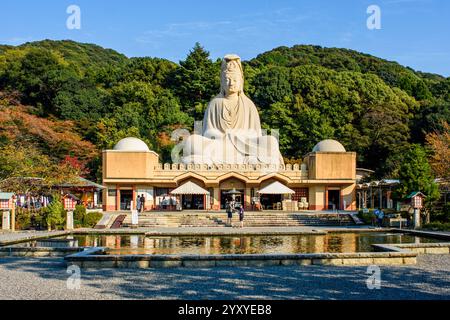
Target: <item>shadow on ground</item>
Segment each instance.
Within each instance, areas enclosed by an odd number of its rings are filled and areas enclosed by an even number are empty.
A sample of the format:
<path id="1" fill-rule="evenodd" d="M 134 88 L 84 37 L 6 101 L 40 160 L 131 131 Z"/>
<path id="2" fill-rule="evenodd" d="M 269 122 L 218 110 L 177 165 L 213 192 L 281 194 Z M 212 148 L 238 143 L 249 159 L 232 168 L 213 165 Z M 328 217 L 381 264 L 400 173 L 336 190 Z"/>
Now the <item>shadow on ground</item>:
<path id="1" fill-rule="evenodd" d="M 68 290 L 66 284 L 68 277 L 65 264 L 61 258 L 0 258 L 0 298 L 7 299 L 13 298 L 20 299 L 450 299 L 450 260 L 449 255 L 420 256 L 418 266 L 381 266 L 381 289 L 368 289 L 366 283 L 368 276 L 366 267 L 334 267 L 312 266 L 290 267 L 263 267 L 204 268 L 138 269 L 122 269 L 82 270 L 81 279 L 81 288 L 77 290 Z"/>

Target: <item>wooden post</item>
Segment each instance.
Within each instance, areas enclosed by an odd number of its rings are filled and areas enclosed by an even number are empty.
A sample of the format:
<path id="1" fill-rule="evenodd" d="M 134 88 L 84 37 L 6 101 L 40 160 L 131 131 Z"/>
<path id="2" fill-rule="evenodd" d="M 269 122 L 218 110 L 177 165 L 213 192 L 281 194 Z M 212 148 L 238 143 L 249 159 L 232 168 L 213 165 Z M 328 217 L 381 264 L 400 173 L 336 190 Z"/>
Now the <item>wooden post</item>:
<path id="1" fill-rule="evenodd" d="M 12 198 L 11 215 L 11 231 L 15 231 L 15 195 L 13 195 Z"/>

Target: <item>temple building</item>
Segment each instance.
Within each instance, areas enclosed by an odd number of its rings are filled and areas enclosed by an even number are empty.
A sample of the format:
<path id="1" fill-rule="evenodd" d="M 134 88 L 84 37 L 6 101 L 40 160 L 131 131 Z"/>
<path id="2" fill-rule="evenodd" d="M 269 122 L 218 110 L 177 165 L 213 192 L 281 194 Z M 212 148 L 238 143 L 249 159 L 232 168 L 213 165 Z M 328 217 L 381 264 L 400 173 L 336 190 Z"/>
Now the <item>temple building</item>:
<path id="1" fill-rule="evenodd" d="M 278 166 L 267 164 L 167 164 L 159 163 L 159 154 L 150 150 L 144 142 L 136 138 L 125 138 L 118 142 L 112 150 L 103 150 L 103 184 L 106 188 L 103 193 L 103 209 L 109 211 L 130 210 L 131 200 L 135 208 L 137 195 L 145 195 L 145 210 L 175 209 L 175 197 L 170 194 L 172 190 L 190 181 L 207 191 L 209 194 L 187 194 L 182 196 L 181 203 L 183 209 L 223 210 L 228 191 L 234 188 L 242 193 L 236 200 L 242 203 L 247 211 L 254 209 L 253 204 L 258 196 L 258 190 L 267 186 L 275 181 L 279 182 L 295 191 L 290 200 L 301 202 L 306 198 L 307 210 L 356 210 L 356 152 L 347 152 L 339 141 L 331 140 L 320 141 L 304 158 L 302 164 L 283 164 Z M 275 209 L 272 204 L 280 202 L 288 196 L 281 195 L 261 195 L 259 198 L 264 209 Z"/>
<path id="2" fill-rule="evenodd" d="M 163 164 L 159 162 L 159 155 L 153 151 L 141 140 L 131 137 L 120 140 L 112 150 L 103 150 L 103 184 L 106 188 L 103 193 L 103 210 L 114 211 L 135 209 L 139 195 L 145 198 L 145 210 L 178 210 L 182 209 L 211 210 L 223 210 L 231 193 L 234 200 L 246 210 L 262 209 L 267 210 L 356 210 L 355 190 L 356 182 L 356 152 L 348 152 L 338 141 L 328 139 L 320 142 L 304 158 L 301 164 L 285 164 L 279 149 L 278 140 L 272 129 L 270 135 L 264 134 L 256 105 L 244 94 L 244 73 L 240 58 L 233 53 L 225 56 L 222 62 L 220 91 L 209 103 L 205 112 L 201 129 L 192 134 L 185 135 L 172 151 L 172 164 Z"/>

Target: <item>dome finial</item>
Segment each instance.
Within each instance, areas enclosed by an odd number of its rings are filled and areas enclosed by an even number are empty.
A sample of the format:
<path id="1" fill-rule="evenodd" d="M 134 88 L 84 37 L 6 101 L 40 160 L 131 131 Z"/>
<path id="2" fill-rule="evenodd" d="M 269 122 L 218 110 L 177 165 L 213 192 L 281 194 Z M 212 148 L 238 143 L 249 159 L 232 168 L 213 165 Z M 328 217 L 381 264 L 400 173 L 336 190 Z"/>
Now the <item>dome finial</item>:
<path id="1" fill-rule="evenodd" d="M 313 149 L 312 152 L 346 152 L 346 151 L 343 145 L 339 142 L 335 140 L 331 139 L 325 139 L 316 144 Z"/>
<path id="2" fill-rule="evenodd" d="M 150 150 L 145 142 L 137 138 L 133 137 L 129 137 L 122 139 L 114 146 L 113 150 L 120 151 L 150 151 Z"/>

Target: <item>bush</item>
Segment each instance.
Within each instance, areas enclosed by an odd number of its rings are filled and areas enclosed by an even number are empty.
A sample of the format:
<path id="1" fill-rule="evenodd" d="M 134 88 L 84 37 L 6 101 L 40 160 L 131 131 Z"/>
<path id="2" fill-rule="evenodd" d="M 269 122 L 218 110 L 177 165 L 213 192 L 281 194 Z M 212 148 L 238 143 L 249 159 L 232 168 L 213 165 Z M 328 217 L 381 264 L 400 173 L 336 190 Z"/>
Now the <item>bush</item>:
<path id="1" fill-rule="evenodd" d="M 96 211 L 94 212 L 90 212 L 86 214 L 82 224 L 83 227 L 93 228 L 99 222 L 103 215 L 101 212 Z"/>
<path id="2" fill-rule="evenodd" d="M 369 211 L 368 213 L 364 213 L 361 209 L 358 213 L 358 218 L 362 220 L 365 224 L 372 224 L 372 220 L 374 217 L 374 209 L 369 209 Z"/>
<path id="3" fill-rule="evenodd" d="M 445 223 L 439 222 L 434 222 L 427 224 L 423 225 L 422 229 L 424 229 L 436 231 L 450 231 L 450 224 L 449 222 Z"/>
<path id="4" fill-rule="evenodd" d="M 74 226 L 77 228 L 78 227 L 82 227 L 83 225 L 83 221 L 85 220 L 86 212 L 86 208 L 82 205 L 76 205 L 73 215 L 74 222 Z"/>
<path id="5" fill-rule="evenodd" d="M 16 211 L 15 221 L 16 221 L 15 226 L 16 230 L 24 230 L 28 229 L 32 226 L 31 221 L 32 214 L 30 210 L 25 209 L 21 208 L 17 208 Z"/>
<path id="6" fill-rule="evenodd" d="M 45 215 L 45 221 L 49 230 L 53 229 L 51 228 L 57 229 L 63 226 L 65 221 L 66 212 L 64 209 L 61 199 L 59 195 L 55 194 L 51 203 L 44 209 Z"/>
<path id="7" fill-rule="evenodd" d="M 15 226 L 16 230 L 23 230 L 36 229 L 38 230 L 47 227 L 46 219 L 47 213 L 45 208 L 37 209 L 29 209 L 17 207 L 15 213 L 15 222 L 16 220 Z"/>
<path id="8" fill-rule="evenodd" d="M 104 215 L 100 212 L 89 212 L 88 214 L 85 207 L 81 205 L 77 205 L 75 208 L 74 213 L 74 224 L 75 228 L 85 227 L 90 228 L 94 227 L 102 217 Z"/>
<path id="9" fill-rule="evenodd" d="M 436 222 L 449 223 L 450 223 L 450 203 L 448 203 L 443 206 L 442 210 L 440 210 L 432 212 L 431 217 L 432 220 Z"/>

